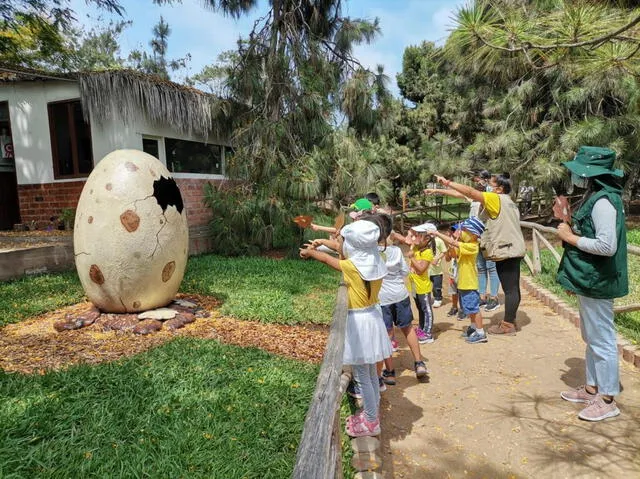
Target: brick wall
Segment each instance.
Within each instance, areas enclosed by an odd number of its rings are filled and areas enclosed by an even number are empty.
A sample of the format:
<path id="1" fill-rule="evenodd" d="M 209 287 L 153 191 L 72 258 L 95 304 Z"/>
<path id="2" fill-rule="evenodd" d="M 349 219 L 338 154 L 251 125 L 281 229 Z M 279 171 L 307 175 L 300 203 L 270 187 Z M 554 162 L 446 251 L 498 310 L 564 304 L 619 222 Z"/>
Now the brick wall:
<path id="1" fill-rule="evenodd" d="M 59 216 L 63 208 L 76 208 L 85 181 L 75 181 L 73 182 L 40 184 L 36 185 L 18 185 L 18 193 L 22 223 L 29 225 L 34 220 L 39 228 L 44 228 L 50 223 L 50 218 Z M 180 189 L 187 214 L 187 219 L 193 239 L 190 248 L 197 254 L 210 250 L 210 245 L 206 238 L 206 228 L 211 218 L 211 211 L 203 205 L 204 191 L 204 185 L 209 182 L 217 183 L 221 180 L 185 179 L 175 179 Z"/>
<path id="2" fill-rule="evenodd" d="M 23 224 L 30 224 L 34 221 L 40 225 L 44 225 L 49 224 L 51 217 L 58 217 L 61 213 L 63 208 L 75 208 L 78 202 L 85 181 L 74 181 L 74 182 L 56 183 L 29 185 L 18 185 L 18 194 L 21 220 Z"/>

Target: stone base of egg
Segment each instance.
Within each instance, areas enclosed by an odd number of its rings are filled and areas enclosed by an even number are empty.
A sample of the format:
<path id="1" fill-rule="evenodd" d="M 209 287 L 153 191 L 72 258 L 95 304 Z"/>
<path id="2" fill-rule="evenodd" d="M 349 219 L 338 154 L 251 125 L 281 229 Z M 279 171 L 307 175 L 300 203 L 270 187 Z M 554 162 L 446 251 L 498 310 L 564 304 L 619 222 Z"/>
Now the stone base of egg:
<path id="1" fill-rule="evenodd" d="M 95 307 L 91 308 L 84 312 L 76 315 L 67 315 L 64 320 L 56 321 L 53 326 L 56 331 L 60 332 L 78 329 L 92 325 L 102 331 L 128 331 L 138 334 L 144 335 L 163 330 L 173 331 L 193 322 L 198 318 L 210 317 L 210 313 L 191 301 L 179 300 L 174 300 L 171 304 L 161 310 L 151 310 L 139 314 L 127 313 L 102 313 Z"/>

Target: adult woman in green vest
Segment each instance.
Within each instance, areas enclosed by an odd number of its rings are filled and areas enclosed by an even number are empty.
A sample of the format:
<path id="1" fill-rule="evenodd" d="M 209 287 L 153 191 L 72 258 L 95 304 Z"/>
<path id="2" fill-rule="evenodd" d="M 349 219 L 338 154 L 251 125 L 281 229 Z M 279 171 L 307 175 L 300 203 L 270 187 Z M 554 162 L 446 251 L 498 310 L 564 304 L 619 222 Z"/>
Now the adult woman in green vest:
<path id="1" fill-rule="evenodd" d="M 498 275 L 505 297 L 505 312 L 503 320 L 500 324 L 488 328 L 488 333 L 514 336 L 516 332 L 515 321 L 521 297 L 520 288 L 520 263 L 525 254 L 525 244 L 520 225 L 520 216 L 518 208 L 509 195 L 511 191 L 511 184 L 508 174 L 492 176 L 489 181 L 489 187 L 485 193 L 466 185 L 460 184 L 436 175 L 438 182 L 481 204 L 480 219 L 485 223 L 486 229 L 481 238 L 480 246 L 486 259 L 495 261 Z"/>
<path id="2" fill-rule="evenodd" d="M 623 171 L 613 168 L 615 153 L 607 148 L 587 147 L 582 146 L 573 160 L 563 164 L 570 170 L 572 184 L 587 191 L 572 216 L 572 226 L 562 222 L 558 228 L 558 235 L 562 239 L 565 250 L 558 270 L 557 281 L 567 290 L 576 294 L 579 304 L 581 332 L 586 345 L 586 385 L 561 393 L 561 397 L 568 401 L 588 404 L 579 414 L 579 418 L 590 421 L 598 421 L 621 414 L 613 398 L 619 393 L 619 367 L 614 322 L 613 299 L 628 294 L 626 227 L 622 199 L 622 188 L 619 181 L 623 176 Z"/>

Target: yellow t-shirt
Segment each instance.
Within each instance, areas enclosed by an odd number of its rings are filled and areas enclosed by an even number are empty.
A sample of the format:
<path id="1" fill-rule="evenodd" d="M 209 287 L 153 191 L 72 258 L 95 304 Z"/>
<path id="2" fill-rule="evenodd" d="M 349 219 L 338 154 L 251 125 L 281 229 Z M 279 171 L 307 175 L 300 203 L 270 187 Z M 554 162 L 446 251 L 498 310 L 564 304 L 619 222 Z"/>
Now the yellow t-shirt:
<path id="1" fill-rule="evenodd" d="M 354 264 L 348 260 L 341 260 L 340 265 L 347 288 L 348 298 L 348 309 L 356 309 L 365 308 L 377 304 L 379 292 L 382 284 L 382 279 L 374 280 L 370 281 L 370 293 L 368 292 L 364 282 Z"/>
<path id="2" fill-rule="evenodd" d="M 437 265 L 436 264 L 432 264 L 429 269 L 429 275 L 434 276 L 443 274 L 443 263 L 445 262 L 444 258 L 444 254 L 447 250 L 447 246 L 441 238 L 437 237 L 435 238 L 436 252 L 436 256 L 441 254 L 443 255 Z"/>
<path id="3" fill-rule="evenodd" d="M 500 212 L 500 198 L 498 194 L 493 192 L 483 192 L 484 206 L 487 213 L 491 219 L 496 219 Z"/>
<path id="4" fill-rule="evenodd" d="M 478 276 L 476 262 L 476 258 L 479 251 L 479 245 L 477 242 L 469 243 L 460 242 L 458 250 L 458 269 L 457 290 L 478 290 Z"/>
<path id="5" fill-rule="evenodd" d="M 423 274 L 420 275 L 413 271 L 411 267 L 411 272 L 409 276 L 413 290 L 417 294 L 427 294 L 431 292 L 433 286 L 429 276 L 429 268 L 426 269 Z M 413 245 L 412 250 L 414 254 L 414 259 L 418 261 L 423 260 L 429 262 L 429 263 L 433 261 L 434 256 L 431 248 L 429 247 L 421 251 Z"/>

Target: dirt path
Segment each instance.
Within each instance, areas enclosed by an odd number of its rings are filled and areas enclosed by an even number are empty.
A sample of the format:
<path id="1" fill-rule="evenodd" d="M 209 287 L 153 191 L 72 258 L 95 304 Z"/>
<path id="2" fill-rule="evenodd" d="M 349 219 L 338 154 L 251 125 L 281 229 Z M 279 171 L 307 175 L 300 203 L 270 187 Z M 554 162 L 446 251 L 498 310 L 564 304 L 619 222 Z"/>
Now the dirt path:
<path id="1" fill-rule="evenodd" d="M 436 310 L 436 342 L 421 346 L 431 372 L 430 383 L 418 384 L 411 370 L 412 362 L 408 349 L 403 345 L 396 355 L 396 373 L 400 373 L 397 386 L 389 386 L 383 397 L 383 477 L 391 478 L 640 478 L 640 371 L 621 360 L 621 379 L 624 389 L 618 399 L 621 416 L 598 423 L 587 423 L 576 418 L 581 406 L 560 400 L 559 391 L 584 383 L 584 346 L 577 328 L 525 293 L 519 314 L 520 331 L 516 337 L 490 337 L 488 344 L 468 345 L 460 337 L 461 329 L 469 323 L 446 317 L 449 303 Z M 502 315 L 502 308 L 486 315 L 496 323 Z"/>

